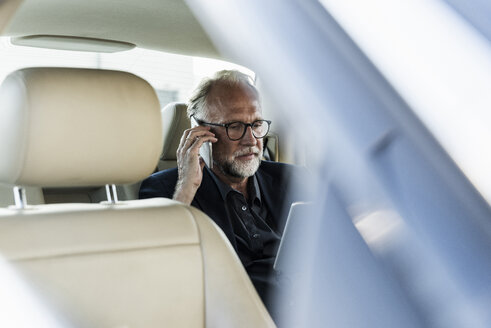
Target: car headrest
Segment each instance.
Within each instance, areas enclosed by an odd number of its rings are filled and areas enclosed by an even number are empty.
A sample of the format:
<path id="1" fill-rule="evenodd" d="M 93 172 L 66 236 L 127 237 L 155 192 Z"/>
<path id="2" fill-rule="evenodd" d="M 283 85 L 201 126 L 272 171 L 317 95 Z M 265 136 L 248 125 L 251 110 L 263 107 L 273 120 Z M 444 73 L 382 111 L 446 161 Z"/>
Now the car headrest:
<path id="1" fill-rule="evenodd" d="M 154 90 L 146 81 L 130 73 L 104 70 L 64 68 L 28 68 L 12 72 L 0 86 L 0 158 L 0 182 L 24 186 L 66 187 L 77 186 L 94 186 L 106 184 L 124 184 L 139 181 L 153 172 L 162 149 L 160 104 Z"/>
<path id="2" fill-rule="evenodd" d="M 161 156 L 161 160 L 176 160 L 176 154 L 180 141 L 182 135 L 185 130 L 191 127 L 190 121 L 186 114 L 187 104 L 175 102 L 167 104 L 162 110 L 163 143 L 163 148 Z"/>

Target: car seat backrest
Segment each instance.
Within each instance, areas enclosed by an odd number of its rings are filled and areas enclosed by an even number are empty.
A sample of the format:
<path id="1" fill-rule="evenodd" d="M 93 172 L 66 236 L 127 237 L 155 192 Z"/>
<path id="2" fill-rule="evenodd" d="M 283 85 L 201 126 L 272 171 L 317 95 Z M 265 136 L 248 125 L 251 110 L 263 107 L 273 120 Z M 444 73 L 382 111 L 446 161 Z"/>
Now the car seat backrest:
<path id="1" fill-rule="evenodd" d="M 185 130 L 191 127 L 190 121 L 187 115 L 187 105 L 184 103 L 174 102 L 167 105 L 162 108 L 163 147 L 161 157 L 158 166 L 158 170 L 162 170 L 177 167 L 177 158 L 176 154 L 180 141 L 182 135 Z"/>
<path id="2" fill-rule="evenodd" d="M 204 214 L 196 209 L 168 199 L 153 199 L 92 204 L 53 204 L 20 206 L 0 209 L 0 260 L 10 265 L 37 298 L 62 320 L 76 326 L 99 327 L 267 327 L 274 326 L 237 256 L 221 230 Z M 11 73 L 0 87 L 0 155 L 3 159 L 0 165 L 0 182 L 23 186 L 82 187 L 130 183 L 143 179 L 154 170 L 162 148 L 160 107 L 154 91 L 145 81 L 129 73 L 97 70 L 60 68 L 30 68 Z"/>

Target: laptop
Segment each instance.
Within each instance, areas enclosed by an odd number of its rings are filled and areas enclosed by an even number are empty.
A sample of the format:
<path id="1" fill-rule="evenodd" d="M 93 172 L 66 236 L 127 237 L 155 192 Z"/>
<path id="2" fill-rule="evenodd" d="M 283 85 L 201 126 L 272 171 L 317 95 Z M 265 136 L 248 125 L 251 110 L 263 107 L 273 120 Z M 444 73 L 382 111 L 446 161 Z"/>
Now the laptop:
<path id="1" fill-rule="evenodd" d="M 291 205 L 282 238 L 280 243 L 275 261 L 273 267 L 276 272 L 284 272 L 289 258 L 293 253 L 294 250 L 302 243 L 302 239 L 305 234 L 303 233 L 306 228 L 306 220 L 312 216 L 313 202 L 296 202 Z"/>

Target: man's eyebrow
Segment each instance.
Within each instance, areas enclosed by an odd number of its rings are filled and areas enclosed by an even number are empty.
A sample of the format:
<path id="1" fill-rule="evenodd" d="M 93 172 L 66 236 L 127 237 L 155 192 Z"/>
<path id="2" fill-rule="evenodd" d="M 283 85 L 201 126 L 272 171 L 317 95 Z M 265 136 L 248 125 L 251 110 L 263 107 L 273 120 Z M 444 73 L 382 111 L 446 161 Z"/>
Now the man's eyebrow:
<path id="1" fill-rule="evenodd" d="M 242 123 L 251 123 L 261 120 L 265 120 L 265 119 L 261 117 L 262 118 L 255 118 L 254 120 L 247 122 L 245 122 L 241 120 L 228 120 L 224 122 L 220 123 L 221 124 L 227 124 L 239 122 Z"/>

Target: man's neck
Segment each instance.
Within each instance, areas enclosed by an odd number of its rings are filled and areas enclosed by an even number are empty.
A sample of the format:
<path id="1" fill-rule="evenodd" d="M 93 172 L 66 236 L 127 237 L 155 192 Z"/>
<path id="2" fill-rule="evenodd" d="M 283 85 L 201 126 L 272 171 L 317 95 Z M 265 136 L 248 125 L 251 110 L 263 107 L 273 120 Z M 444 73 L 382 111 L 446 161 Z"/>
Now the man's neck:
<path id="1" fill-rule="evenodd" d="M 212 170 L 215 175 L 223 182 L 228 185 L 232 188 L 242 193 L 247 200 L 248 198 L 248 179 L 250 178 L 243 178 L 233 177 L 225 174 L 218 169 L 219 168 L 214 167 Z"/>

